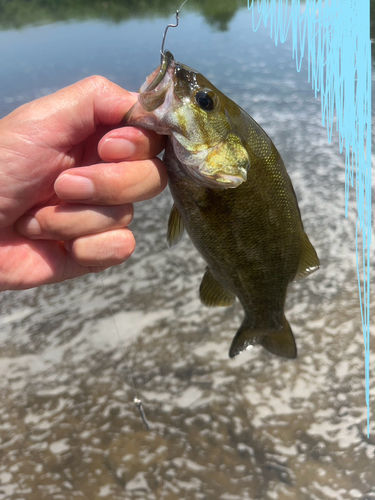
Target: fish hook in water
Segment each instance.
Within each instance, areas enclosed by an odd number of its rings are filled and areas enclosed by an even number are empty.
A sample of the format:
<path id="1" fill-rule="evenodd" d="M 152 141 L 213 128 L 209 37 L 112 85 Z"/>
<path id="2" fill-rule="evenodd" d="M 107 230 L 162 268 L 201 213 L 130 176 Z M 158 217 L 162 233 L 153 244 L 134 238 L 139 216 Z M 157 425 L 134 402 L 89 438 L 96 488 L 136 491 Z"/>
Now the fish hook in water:
<path id="1" fill-rule="evenodd" d="M 187 1 L 188 0 L 184 0 L 184 1 L 176 12 L 176 24 L 171 24 L 167 25 L 166 29 L 165 29 L 162 41 L 161 51 L 161 62 L 163 62 L 163 58 L 167 56 L 166 55 L 164 52 L 164 48 L 166 35 L 169 28 L 172 27 L 177 27 L 179 24 L 179 12 Z"/>
<path id="2" fill-rule="evenodd" d="M 147 430 L 150 430 L 150 427 L 145 414 L 143 407 L 142 402 L 139 398 L 135 397 L 134 400 L 135 405 L 139 410 L 142 420 Z"/>

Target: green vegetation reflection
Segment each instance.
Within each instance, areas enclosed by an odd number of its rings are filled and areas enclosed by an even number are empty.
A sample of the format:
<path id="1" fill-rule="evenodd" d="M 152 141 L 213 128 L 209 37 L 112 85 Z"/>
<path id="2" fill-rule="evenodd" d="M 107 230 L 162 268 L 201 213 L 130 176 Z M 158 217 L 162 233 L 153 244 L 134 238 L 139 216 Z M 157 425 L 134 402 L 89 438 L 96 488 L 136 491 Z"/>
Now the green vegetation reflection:
<path id="1" fill-rule="evenodd" d="M 100 0 L 0 0 L 0 29 L 8 29 L 21 28 L 28 25 L 36 25 L 56 22 L 60 21 L 96 19 L 116 23 L 131 19 L 151 18 L 172 16 L 175 11 L 181 5 L 181 0 L 110 0 L 106 1 Z M 203 16 L 208 24 L 220 31 L 227 30 L 230 22 L 238 10 L 247 6 L 247 0 L 189 0 L 183 8 L 187 10 L 198 12 Z M 370 0 L 370 38 L 375 41 L 375 0 Z M 373 62 L 375 58 L 375 45 L 373 42 L 372 46 Z"/>
<path id="2" fill-rule="evenodd" d="M 36 25 L 61 21 L 97 19 L 118 23 L 128 19 L 141 18 L 151 18 L 172 15 L 181 4 L 181 0 L 110 0 L 106 1 L 100 0 L 0 0 L 0 29 L 20 28 L 27 25 Z M 227 30 L 230 21 L 239 9 L 246 7 L 247 3 L 243 0 L 191 0 L 184 6 L 184 10 L 196 11 L 201 13 L 209 24 L 219 30 Z"/>

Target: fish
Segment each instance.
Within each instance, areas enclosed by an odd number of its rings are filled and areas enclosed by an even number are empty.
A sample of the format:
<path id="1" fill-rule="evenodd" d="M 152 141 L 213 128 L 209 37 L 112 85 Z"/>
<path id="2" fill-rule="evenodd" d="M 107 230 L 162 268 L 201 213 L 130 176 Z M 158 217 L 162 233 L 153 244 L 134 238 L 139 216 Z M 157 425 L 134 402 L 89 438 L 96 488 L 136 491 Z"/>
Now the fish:
<path id="1" fill-rule="evenodd" d="M 288 283 L 304 278 L 319 268 L 319 258 L 304 229 L 296 195 L 280 154 L 264 130 L 243 109 L 221 92 L 199 72 L 175 60 L 171 52 L 165 51 L 162 55 L 161 63 L 140 88 L 137 101 L 124 117 L 125 125 L 145 127 L 168 137 L 164 154 L 169 186 L 174 202 L 168 221 L 167 239 L 171 247 L 180 241 L 185 230 L 207 265 L 199 290 L 201 302 L 208 307 L 232 305 L 238 298 L 244 310 L 244 319 L 232 341 L 229 352 L 231 358 L 252 346 L 259 344 L 271 353 L 287 358 L 296 358 L 297 348 L 293 333 L 284 313 Z"/>

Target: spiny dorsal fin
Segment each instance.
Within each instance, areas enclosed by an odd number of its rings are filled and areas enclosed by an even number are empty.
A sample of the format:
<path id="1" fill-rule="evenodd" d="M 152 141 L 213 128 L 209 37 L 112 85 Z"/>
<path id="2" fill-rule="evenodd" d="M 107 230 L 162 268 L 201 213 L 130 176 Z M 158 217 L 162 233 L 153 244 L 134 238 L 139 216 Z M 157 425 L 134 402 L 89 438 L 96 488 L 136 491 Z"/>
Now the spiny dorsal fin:
<path id="1" fill-rule="evenodd" d="M 167 236 L 167 240 L 169 247 L 172 247 L 179 243 L 183 236 L 184 228 L 183 222 L 180 214 L 174 203 L 169 217 L 168 224 Z"/>
<path id="2" fill-rule="evenodd" d="M 229 306 L 233 304 L 235 300 L 235 295 L 231 292 L 227 290 L 212 276 L 211 271 L 207 268 L 202 280 L 199 291 L 200 295 L 200 299 L 203 304 L 209 307 L 220 306 Z"/>
<path id="3" fill-rule="evenodd" d="M 306 235 L 303 231 L 302 240 L 302 251 L 298 269 L 294 281 L 301 280 L 318 269 L 320 264 L 319 259 L 315 250 L 313 246 Z"/>
<path id="4" fill-rule="evenodd" d="M 247 323 L 246 317 L 234 338 L 230 347 L 229 356 L 233 357 L 239 354 L 248 347 L 253 345 L 260 344 L 266 349 L 273 354 L 289 358 L 295 358 L 297 355 L 297 349 L 292 331 L 288 322 L 284 315 L 283 322 L 283 328 L 279 330 L 256 329 L 250 327 Z"/>

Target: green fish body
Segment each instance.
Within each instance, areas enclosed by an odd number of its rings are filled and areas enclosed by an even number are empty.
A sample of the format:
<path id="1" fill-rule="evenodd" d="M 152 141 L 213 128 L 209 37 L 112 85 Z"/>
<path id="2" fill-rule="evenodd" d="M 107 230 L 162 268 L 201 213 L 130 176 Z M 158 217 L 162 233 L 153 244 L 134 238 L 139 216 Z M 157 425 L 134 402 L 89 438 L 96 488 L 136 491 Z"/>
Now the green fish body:
<path id="1" fill-rule="evenodd" d="M 272 353 L 289 358 L 296 357 L 297 352 L 293 334 L 284 314 L 284 309 L 287 287 L 291 281 L 303 278 L 320 267 L 318 257 L 304 230 L 293 186 L 277 149 L 262 128 L 235 103 L 223 94 L 198 72 L 175 61 L 170 53 L 166 52 L 159 70 L 152 74 L 141 88 L 138 101 L 125 117 L 127 124 L 145 127 L 169 136 L 164 158 L 167 167 L 170 190 L 175 201 L 168 223 L 168 240 L 171 247 L 181 239 L 184 228 L 208 265 L 200 287 L 201 302 L 208 306 L 229 306 L 238 298 L 245 312 L 243 323 L 233 339 L 229 354 L 231 358 L 251 345 L 260 344 Z"/>

